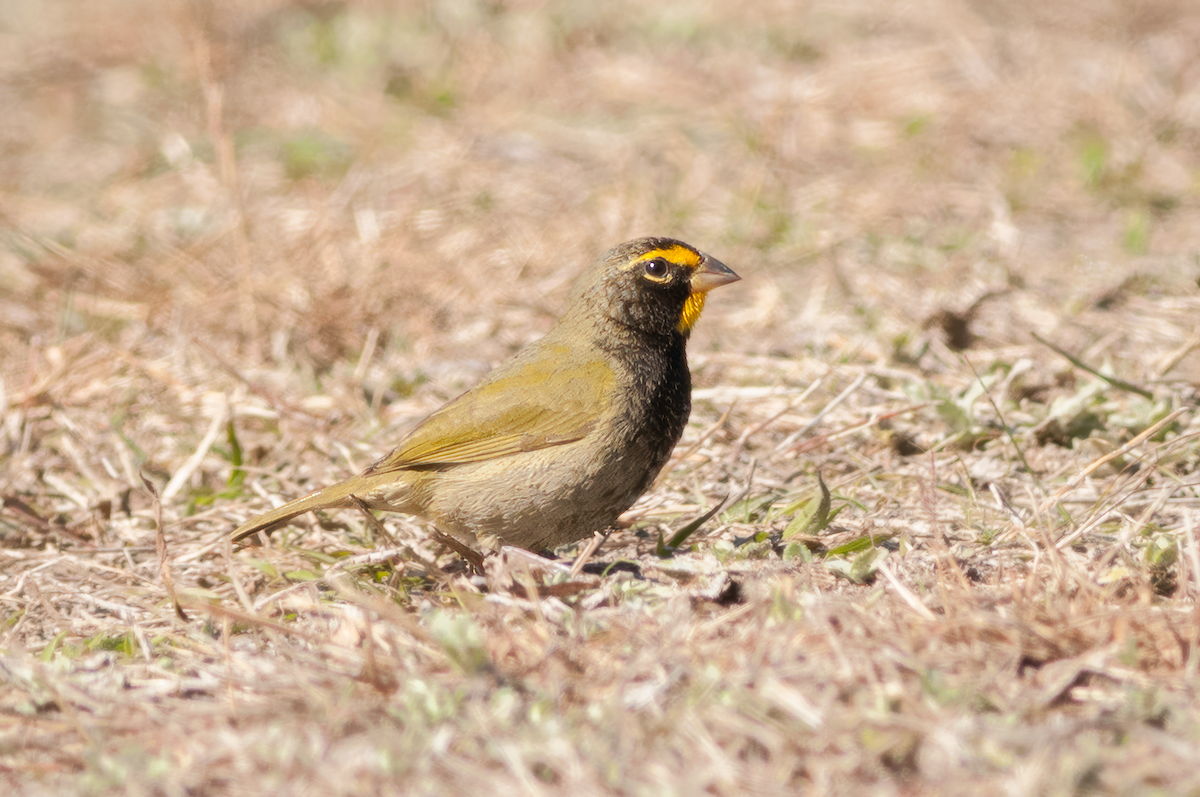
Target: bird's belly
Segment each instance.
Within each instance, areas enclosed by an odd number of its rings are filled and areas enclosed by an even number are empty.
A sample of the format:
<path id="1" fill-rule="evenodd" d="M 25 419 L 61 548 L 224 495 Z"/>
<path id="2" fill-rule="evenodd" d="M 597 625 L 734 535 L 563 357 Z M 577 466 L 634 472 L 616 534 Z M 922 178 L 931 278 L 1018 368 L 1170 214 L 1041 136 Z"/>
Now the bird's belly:
<path id="1" fill-rule="evenodd" d="M 613 525 L 619 514 L 632 505 L 659 471 L 666 458 L 629 443 L 609 448 L 600 456 L 580 445 L 568 445 L 455 467 L 439 473 L 426 514 L 440 529 L 468 541 L 489 546 L 507 544 L 538 550 L 566 544 Z"/>

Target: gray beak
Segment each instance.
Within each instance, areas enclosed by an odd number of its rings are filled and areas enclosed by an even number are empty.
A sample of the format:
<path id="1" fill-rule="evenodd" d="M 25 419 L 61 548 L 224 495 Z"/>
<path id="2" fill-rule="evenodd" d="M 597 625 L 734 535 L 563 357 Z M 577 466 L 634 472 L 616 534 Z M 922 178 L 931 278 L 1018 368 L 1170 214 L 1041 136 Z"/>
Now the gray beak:
<path id="1" fill-rule="evenodd" d="M 704 293 L 721 286 L 739 280 L 739 276 L 724 264 L 708 255 L 702 253 L 701 263 L 691 276 L 690 281 L 692 293 Z"/>

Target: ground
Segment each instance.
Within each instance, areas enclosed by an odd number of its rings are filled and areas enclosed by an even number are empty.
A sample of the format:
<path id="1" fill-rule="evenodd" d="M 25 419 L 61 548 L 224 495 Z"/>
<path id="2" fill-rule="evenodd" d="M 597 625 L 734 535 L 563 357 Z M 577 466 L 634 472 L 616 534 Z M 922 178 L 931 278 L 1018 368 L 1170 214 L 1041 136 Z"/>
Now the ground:
<path id="1" fill-rule="evenodd" d="M 221 2 L 12 0 L 0 29 L 0 780 L 13 794 L 654 794 L 1015 795 L 1200 793 L 1200 546 L 1200 418 L 1200 8 L 1188 0 L 824 2 Z M 614 243 L 646 234 L 680 237 L 731 265 L 744 279 L 713 293 L 689 345 L 695 391 L 690 424 L 666 472 L 589 557 L 582 542 L 541 559 L 505 550 L 475 574 L 416 518 L 343 510 L 303 518 L 262 547 L 233 548 L 228 532 L 263 509 L 353 474 L 389 450 L 411 426 L 551 326 L 575 276 Z"/>

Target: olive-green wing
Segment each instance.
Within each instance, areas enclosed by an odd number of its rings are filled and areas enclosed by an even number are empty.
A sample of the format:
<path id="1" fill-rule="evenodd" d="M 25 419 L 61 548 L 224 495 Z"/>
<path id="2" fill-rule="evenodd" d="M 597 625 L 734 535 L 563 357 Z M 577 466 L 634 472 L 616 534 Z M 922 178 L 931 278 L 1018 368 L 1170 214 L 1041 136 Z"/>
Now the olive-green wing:
<path id="1" fill-rule="evenodd" d="M 608 412 L 615 378 L 611 367 L 599 359 L 575 365 L 560 365 L 570 352 L 549 350 L 533 361 L 514 363 L 428 417 L 393 451 L 370 468 L 366 474 L 476 462 L 573 442 L 586 436 Z"/>

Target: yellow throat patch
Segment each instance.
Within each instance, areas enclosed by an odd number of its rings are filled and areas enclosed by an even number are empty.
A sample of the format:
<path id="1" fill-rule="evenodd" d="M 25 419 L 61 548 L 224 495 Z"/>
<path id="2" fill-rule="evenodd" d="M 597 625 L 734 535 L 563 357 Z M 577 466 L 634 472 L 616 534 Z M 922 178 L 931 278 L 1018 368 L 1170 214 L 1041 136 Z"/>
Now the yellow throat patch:
<path id="1" fill-rule="evenodd" d="M 682 334 L 688 335 L 699 318 L 705 303 L 707 293 L 692 293 L 685 302 L 677 328 Z"/>

